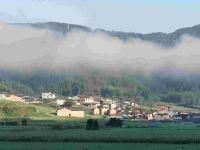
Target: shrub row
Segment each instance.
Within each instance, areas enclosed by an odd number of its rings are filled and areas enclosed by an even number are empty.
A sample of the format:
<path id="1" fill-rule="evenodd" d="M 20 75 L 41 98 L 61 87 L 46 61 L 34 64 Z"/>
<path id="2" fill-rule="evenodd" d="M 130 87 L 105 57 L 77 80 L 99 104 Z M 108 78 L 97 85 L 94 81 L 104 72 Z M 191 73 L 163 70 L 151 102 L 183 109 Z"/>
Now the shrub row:
<path id="1" fill-rule="evenodd" d="M 3 122 L 0 122 L 0 125 L 3 126 L 18 126 L 18 121 L 7 121 Z M 22 119 L 21 122 L 22 127 L 23 126 L 27 126 L 27 119 Z"/>
<path id="2" fill-rule="evenodd" d="M 123 123 L 123 120 L 115 118 L 111 118 L 105 125 L 105 126 L 112 127 L 122 127 Z"/>
<path id="3" fill-rule="evenodd" d="M 86 130 L 99 130 L 99 124 L 97 120 L 95 119 L 89 119 L 88 121 L 87 119 Z"/>

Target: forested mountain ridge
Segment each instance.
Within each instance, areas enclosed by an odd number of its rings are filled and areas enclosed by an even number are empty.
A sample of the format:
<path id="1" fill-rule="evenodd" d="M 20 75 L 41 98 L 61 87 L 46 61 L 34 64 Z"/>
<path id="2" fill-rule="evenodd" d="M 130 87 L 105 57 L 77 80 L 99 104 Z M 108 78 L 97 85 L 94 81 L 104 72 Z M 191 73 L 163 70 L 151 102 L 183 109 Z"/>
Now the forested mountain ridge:
<path id="1" fill-rule="evenodd" d="M 102 32 L 107 34 L 111 36 L 112 37 L 116 37 L 123 40 L 127 40 L 131 38 L 135 39 L 135 38 L 151 42 L 155 43 L 161 46 L 168 47 L 172 47 L 176 45 L 176 44 L 180 39 L 183 35 L 189 35 L 196 38 L 200 38 L 200 25 L 196 25 L 196 26 L 179 29 L 171 33 L 165 33 L 159 32 L 155 33 L 143 34 L 131 32 L 112 31 L 108 31 L 103 29 L 94 29 L 94 30 L 88 27 L 79 25 L 63 23 L 55 22 L 48 22 L 44 23 L 37 23 L 21 24 L 18 25 L 24 25 L 39 29 L 47 29 L 57 34 L 64 35 L 65 35 L 71 31 L 75 30 L 79 30 L 87 32 Z"/>

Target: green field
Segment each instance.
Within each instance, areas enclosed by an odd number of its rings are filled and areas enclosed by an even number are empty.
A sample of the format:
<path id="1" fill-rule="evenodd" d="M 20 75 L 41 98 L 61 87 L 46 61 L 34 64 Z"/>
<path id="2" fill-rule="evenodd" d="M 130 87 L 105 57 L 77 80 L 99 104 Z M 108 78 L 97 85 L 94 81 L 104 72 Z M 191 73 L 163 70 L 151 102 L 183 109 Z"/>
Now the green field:
<path id="1" fill-rule="evenodd" d="M 47 142 L 49 143 L 35 142 L 24 143 L 10 142 L 2 142 L 1 144 L 0 142 L 1 149 L 6 150 L 112 150 L 110 149 L 119 150 L 199 150 L 200 146 L 199 144 L 178 144 L 180 145 L 174 144 L 153 144 L 135 143 L 137 144 L 129 143 L 56 143 L 58 142 L 54 143 Z"/>
<path id="2" fill-rule="evenodd" d="M 45 150 L 46 149 L 50 150 L 57 149 L 62 150 L 66 149 L 73 150 L 108 150 L 114 148 L 117 150 L 125 149 L 127 150 L 131 149 L 140 150 L 165 150 L 169 149 L 180 150 L 188 149 L 195 150 L 199 149 L 200 145 L 200 126 L 193 124 L 182 124 L 162 123 L 157 127 L 152 128 L 148 126 L 148 122 L 125 122 L 125 126 L 122 128 L 102 128 L 97 131 L 88 131 L 83 129 L 85 121 L 70 120 L 59 122 L 59 126 L 60 125 L 66 126 L 66 128 L 58 129 L 54 129 L 50 128 L 54 125 L 57 125 L 57 122 L 47 121 L 45 123 L 43 122 L 32 120 L 31 124 L 27 126 L 0 126 L 0 147 L 4 149 L 26 150 L 41 149 Z M 70 126 L 75 128 L 71 129 L 66 125 L 71 124 Z M 78 123 L 80 126 L 76 128 Z M 146 124 L 146 127 L 143 125 Z"/>
<path id="3" fill-rule="evenodd" d="M 100 130 L 92 131 L 85 130 L 87 118 L 92 116 L 88 116 L 83 119 L 59 117 L 54 116 L 55 108 L 47 105 L 33 105 L 20 103 L 6 102 L 4 101 L 0 103 L 1 110 L 0 129 L 0 149 L 17 150 L 36 150 L 34 149 L 48 150 L 55 149 L 62 150 L 66 149 L 73 150 L 108 150 L 112 149 L 119 150 L 127 150 L 131 149 L 138 150 L 166 150 L 170 149 L 179 150 L 187 150 L 185 149 L 195 150 L 200 148 L 200 125 L 191 123 L 178 124 L 171 122 L 164 122 L 166 123 L 159 122 L 137 121 L 132 121 L 128 120 L 124 121 L 122 128 L 109 128 L 104 125 L 108 120 L 101 117 L 97 118 L 100 125 Z M 26 118 L 28 124 L 26 126 L 22 126 L 21 118 L 15 116 L 25 108 L 32 110 Z M 11 109 L 15 109 L 11 113 L 13 117 L 6 117 L 11 112 L 6 112 Z M 13 121 L 18 123 L 15 125 L 7 125 L 6 122 L 13 122 Z"/>
<path id="4" fill-rule="evenodd" d="M 164 144 L 162 143 L 175 144 L 189 144 L 200 143 L 200 127 L 188 128 L 179 128 L 177 127 L 173 129 L 167 128 L 125 128 L 117 129 L 119 128 L 113 129 L 102 129 L 98 131 L 88 131 L 84 129 L 58 129 L 60 130 L 48 128 L 44 126 L 43 128 L 32 128 L 27 126 L 26 128 L 20 127 L 9 127 L 1 127 L 0 137 L 0 141 L 13 142 L 13 141 L 18 142 L 94 142 L 92 143 L 98 142 L 109 143 L 113 142 L 118 143 L 159 143 Z"/>
<path id="5" fill-rule="evenodd" d="M 51 117 L 55 116 L 56 110 L 56 109 L 51 106 L 50 106 L 46 104 L 28 104 L 19 102 L 15 102 L 3 100 L 1 100 L 0 103 L 0 117 L 3 118 L 13 118 L 11 117 L 17 118 L 22 116 L 22 115 L 26 117 Z"/>

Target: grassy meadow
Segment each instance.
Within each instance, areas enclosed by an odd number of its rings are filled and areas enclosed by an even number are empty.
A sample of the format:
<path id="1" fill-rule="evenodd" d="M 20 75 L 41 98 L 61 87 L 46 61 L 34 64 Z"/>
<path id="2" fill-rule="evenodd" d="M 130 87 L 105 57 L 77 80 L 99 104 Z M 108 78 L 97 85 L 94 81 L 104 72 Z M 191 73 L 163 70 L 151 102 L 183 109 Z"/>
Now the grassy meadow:
<path id="1" fill-rule="evenodd" d="M 0 117 L 3 118 L 11 118 L 28 117 L 53 117 L 55 116 L 56 108 L 53 107 L 49 105 L 45 104 L 28 104 L 19 102 L 15 102 L 3 100 L 1 100 L 0 103 Z"/>

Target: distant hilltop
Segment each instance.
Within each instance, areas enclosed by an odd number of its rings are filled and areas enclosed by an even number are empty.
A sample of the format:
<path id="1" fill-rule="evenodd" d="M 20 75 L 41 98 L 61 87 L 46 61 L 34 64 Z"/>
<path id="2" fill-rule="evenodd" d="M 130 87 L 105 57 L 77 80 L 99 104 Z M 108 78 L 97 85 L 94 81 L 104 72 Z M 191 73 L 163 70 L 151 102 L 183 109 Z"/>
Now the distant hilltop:
<path id="1" fill-rule="evenodd" d="M 152 42 L 164 47 L 171 47 L 175 46 L 178 41 L 179 41 L 181 36 L 186 35 L 188 35 L 196 38 L 200 38 L 200 25 L 196 25 L 196 26 L 179 29 L 174 32 L 170 33 L 165 33 L 159 32 L 155 33 L 143 34 L 131 32 L 112 31 L 108 31 L 103 29 L 94 29 L 94 30 L 88 27 L 80 25 L 64 23 L 54 22 L 47 22 L 43 23 L 33 23 L 17 24 L 19 25 L 23 25 L 30 26 L 34 28 L 41 29 L 47 29 L 57 34 L 61 35 L 65 35 L 69 32 L 73 30 L 79 30 L 87 32 L 102 32 L 107 34 L 113 37 L 116 37 L 123 40 L 127 40 L 131 38 L 135 38 L 147 41 Z"/>

